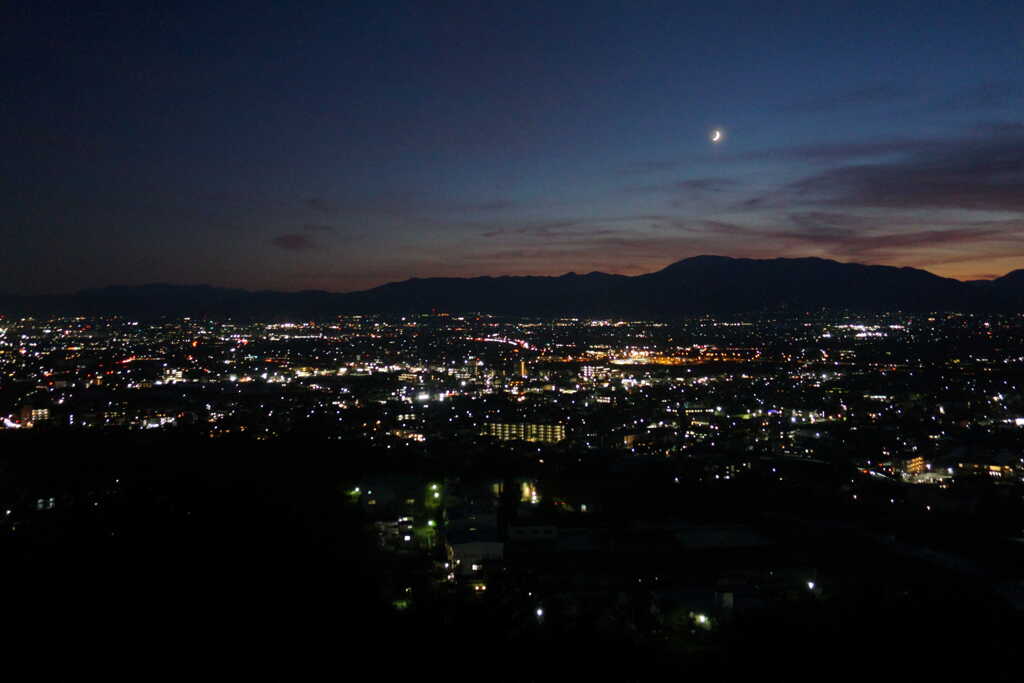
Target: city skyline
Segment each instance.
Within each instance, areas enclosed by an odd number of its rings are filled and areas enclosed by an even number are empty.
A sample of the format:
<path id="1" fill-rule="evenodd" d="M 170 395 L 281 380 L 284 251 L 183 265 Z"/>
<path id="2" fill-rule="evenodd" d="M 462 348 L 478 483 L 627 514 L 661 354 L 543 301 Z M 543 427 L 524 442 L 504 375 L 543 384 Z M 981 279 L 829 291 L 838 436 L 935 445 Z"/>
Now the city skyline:
<path id="1" fill-rule="evenodd" d="M 1009 2 L 978 7 L 952 3 L 789 3 L 774 9 L 738 2 L 699 7 L 601 2 L 480 7 L 464 2 L 429 11 L 415 3 L 391 2 L 371 7 L 283 9 L 267 4 L 159 9 L 28 6 L 12 10 L 8 44 L 10 101 L 1 114 L 5 150 L 0 291 L 18 294 L 60 293 L 115 284 L 202 283 L 248 289 L 356 291 L 413 277 L 604 272 L 637 275 L 701 253 L 758 258 L 815 256 L 849 262 L 910 266 L 962 280 L 995 278 L 1021 266 L 1024 251 L 1024 127 L 1018 115 L 1024 84 L 1014 73 L 1022 8 Z"/>

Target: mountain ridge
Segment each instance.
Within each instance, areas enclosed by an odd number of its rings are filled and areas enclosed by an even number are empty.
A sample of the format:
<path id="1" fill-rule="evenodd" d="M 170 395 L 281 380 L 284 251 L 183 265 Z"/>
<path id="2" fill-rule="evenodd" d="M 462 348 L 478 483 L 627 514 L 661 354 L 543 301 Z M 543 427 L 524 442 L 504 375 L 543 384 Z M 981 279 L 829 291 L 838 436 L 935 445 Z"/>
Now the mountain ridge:
<path id="1" fill-rule="evenodd" d="M 0 313 L 11 315 L 41 314 L 120 314 L 145 317 L 200 315 L 239 317 L 298 317 L 321 318 L 350 313 L 482 312 L 513 315 L 599 315 L 660 317 L 833 309 L 861 311 L 1024 311 L 1024 268 L 989 281 L 959 281 L 916 268 L 841 262 L 816 257 L 755 259 L 702 255 L 679 260 L 657 271 L 631 276 L 594 271 L 584 274 L 455 277 L 411 278 L 345 294 L 319 290 L 288 292 L 160 283 L 85 289 L 75 294 L 30 296 L 0 295 Z"/>

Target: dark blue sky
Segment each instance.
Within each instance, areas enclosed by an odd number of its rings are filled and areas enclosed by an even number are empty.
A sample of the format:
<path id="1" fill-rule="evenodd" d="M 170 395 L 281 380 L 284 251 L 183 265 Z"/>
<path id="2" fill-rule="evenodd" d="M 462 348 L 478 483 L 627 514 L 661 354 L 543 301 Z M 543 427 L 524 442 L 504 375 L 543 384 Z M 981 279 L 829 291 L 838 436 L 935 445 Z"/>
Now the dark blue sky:
<path id="1" fill-rule="evenodd" d="M 0 102 L 0 231 L 0 290 L 29 293 L 159 281 L 261 288 L 353 290 L 414 276 L 645 272 L 700 253 L 755 257 L 820 256 L 846 261 L 916 266 L 961 279 L 991 277 L 1024 265 L 1024 2 L 529 2 L 381 2 L 368 3 L 12 3 L 0 12 L 5 87 Z M 719 145 L 708 140 L 716 126 L 727 134 Z"/>

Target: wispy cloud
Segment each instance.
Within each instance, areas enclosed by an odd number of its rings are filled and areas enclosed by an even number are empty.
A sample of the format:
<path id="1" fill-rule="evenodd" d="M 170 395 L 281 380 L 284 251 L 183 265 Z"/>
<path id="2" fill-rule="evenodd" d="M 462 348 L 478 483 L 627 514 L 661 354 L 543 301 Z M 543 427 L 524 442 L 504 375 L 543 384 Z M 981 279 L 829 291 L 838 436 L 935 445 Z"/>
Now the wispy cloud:
<path id="1" fill-rule="evenodd" d="M 948 147 L 948 141 L 916 138 L 892 138 L 879 140 L 830 143 L 817 143 L 751 151 L 736 155 L 732 159 L 738 160 L 803 162 L 808 163 L 826 163 L 849 162 L 865 159 L 938 151 Z"/>
<path id="2" fill-rule="evenodd" d="M 738 206 L 745 209 L 778 208 L 812 204 L 837 206 L 897 209 L 947 209 L 1024 212 L 1024 124 L 992 124 L 978 130 L 977 134 L 949 140 L 920 140 L 792 148 L 779 154 L 792 159 L 830 160 L 842 163 L 783 186 L 779 190 L 744 200 Z"/>
<path id="3" fill-rule="evenodd" d="M 547 239 L 552 237 L 570 234 L 569 229 L 580 225 L 581 221 L 576 219 L 541 222 L 517 227 L 498 227 L 484 232 L 479 235 L 488 238 L 522 237 Z"/>
<path id="4" fill-rule="evenodd" d="M 450 207 L 451 210 L 472 212 L 477 211 L 483 212 L 507 210 L 516 206 L 516 202 L 505 199 L 496 199 L 494 200 L 484 201 L 475 203 L 457 204 Z"/>
<path id="5" fill-rule="evenodd" d="M 277 236 L 271 239 L 271 244 L 276 247 L 284 250 L 293 251 L 299 251 L 312 250 L 318 248 L 318 244 L 308 235 L 300 233 L 290 233 Z"/>
<path id="6" fill-rule="evenodd" d="M 818 94 L 800 99 L 791 105 L 791 110 L 817 113 L 842 109 L 881 106 L 891 106 L 895 103 L 909 101 L 921 96 L 920 90 L 915 83 L 888 81 L 857 88 Z"/>
<path id="7" fill-rule="evenodd" d="M 620 169 L 621 173 L 627 175 L 641 175 L 675 170 L 681 166 L 681 162 L 677 161 L 663 160 L 650 160 L 646 161 L 640 161 L 629 164 Z"/>
<path id="8" fill-rule="evenodd" d="M 313 197 L 303 200 L 303 205 L 307 208 L 315 212 L 322 214 L 332 214 L 337 212 L 337 206 L 332 202 L 322 197 Z"/>
<path id="9" fill-rule="evenodd" d="M 1024 81 L 1016 80 L 997 80 L 984 81 L 970 87 L 961 90 L 939 101 L 938 106 L 962 111 L 1007 109 L 1013 107 L 1018 107 L 1024 100 Z"/>

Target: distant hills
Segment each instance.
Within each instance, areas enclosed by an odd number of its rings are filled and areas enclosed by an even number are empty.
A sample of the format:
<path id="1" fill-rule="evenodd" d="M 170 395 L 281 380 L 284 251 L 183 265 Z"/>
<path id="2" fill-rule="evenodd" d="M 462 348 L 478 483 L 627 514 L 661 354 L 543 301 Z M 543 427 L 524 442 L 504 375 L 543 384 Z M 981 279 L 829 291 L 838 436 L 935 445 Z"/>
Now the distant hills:
<path id="1" fill-rule="evenodd" d="M 1016 270 L 995 280 L 966 282 L 940 277 L 920 269 L 854 264 L 816 258 L 739 259 L 717 256 L 698 256 L 678 261 L 659 271 L 637 276 L 614 275 L 598 272 L 547 277 L 527 276 L 411 279 L 352 293 L 251 291 L 215 287 L 159 284 L 84 290 L 74 295 L 34 296 L 0 295 L 0 315 L 72 314 L 119 314 L 133 317 L 204 316 L 275 319 L 315 319 L 353 313 L 484 312 L 497 314 L 650 317 L 660 318 L 706 314 L 815 311 L 820 310 L 1014 312 L 1024 311 L 1024 270 Z"/>

